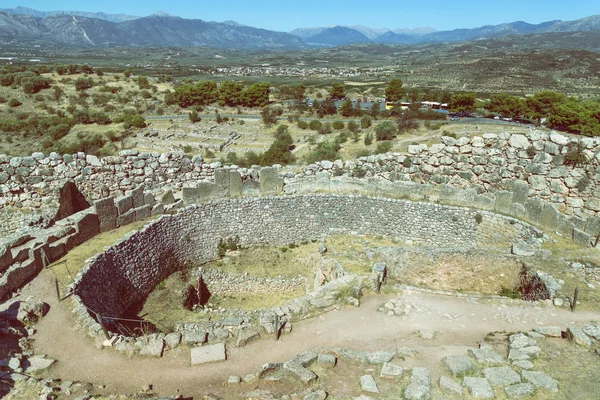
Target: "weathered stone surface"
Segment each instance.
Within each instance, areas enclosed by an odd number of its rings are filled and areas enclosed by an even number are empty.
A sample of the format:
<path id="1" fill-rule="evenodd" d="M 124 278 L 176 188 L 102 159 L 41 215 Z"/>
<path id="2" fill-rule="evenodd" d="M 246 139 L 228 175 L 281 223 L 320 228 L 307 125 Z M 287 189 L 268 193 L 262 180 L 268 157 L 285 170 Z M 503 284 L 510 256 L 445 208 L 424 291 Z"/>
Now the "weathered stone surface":
<path id="1" fill-rule="evenodd" d="M 229 171 L 230 176 L 229 177 L 229 195 L 232 197 L 241 197 L 243 194 L 243 184 L 241 174 L 237 171 Z"/>
<path id="2" fill-rule="evenodd" d="M 371 375 L 364 375 L 360 377 L 361 385 L 361 389 L 364 391 L 371 393 L 379 393 L 379 390 L 376 383 L 374 379 Z"/>
<path id="3" fill-rule="evenodd" d="M 518 384 L 509 386 L 504 389 L 506 394 L 508 398 L 520 398 L 532 396 L 535 391 L 535 386 L 530 383 L 522 383 Z"/>
<path id="4" fill-rule="evenodd" d="M 545 326 L 541 327 L 538 327 L 534 328 L 534 331 L 543 335 L 553 337 L 559 337 L 559 339 L 562 335 L 562 331 L 561 328 L 554 326 Z"/>
<path id="5" fill-rule="evenodd" d="M 431 380 L 429 372 L 426 368 L 418 367 L 413 367 L 411 376 L 409 383 L 405 391 L 404 390 L 404 395 L 407 400 L 428 400 L 432 398 Z"/>
<path id="6" fill-rule="evenodd" d="M 145 186 L 141 185 L 136 188 L 132 190 L 127 192 L 127 195 L 132 196 L 133 208 L 136 208 L 141 207 L 145 205 L 144 198 L 144 187 Z"/>
<path id="7" fill-rule="evenodd" d="M 200 198 L 200 189 L 197 187 L 184 187 L 182 190 L 182 199 L 185 205 L 194 204 L 198 202 Z"/>
<path id="8" fill-rule="evenodd" d="M 260 189 L 261 193 L 278 193 L 282 191 L 283 185 L 283 179 L 279 175 L 279 168 L 275 167 L 264 167 L 260 169 L 259 177 Z"/>
<path id="9" fill-rule="evenodd" d="M 316 380 L 317 378 L 316 374 L 299 363 L 295 362 L 287 362 L 283 364 L 284 370 L 288 371 L 302 381 L 304 384 L 308 384 Z"/>
<path id="10" fill-rule="evenodd" d="M 509 337 L 510 348 L 513 349 L 519 349 L 525 347 L 534 346 L 538 343 L 533 339 L 522 333 L 517 333 L 519 334 L 514 334 Z"/>
<path id="11" fill-rule="evenodd" d="M 173 332 L 166 335 L 164 340 L 166 345 L 168 349 L 173 349 L 179 346 L 179 345 L 181 341 L 181 333 L 177 332 Z"/>
<path id="12" fill-rule="evenodd" d="M 506 366 L 502 367 L 496 367 L 484 369 L 483 372 L 486 379 L 493 385 L 500 385 L 505 386 L 520 383 L 522 378 L 518 375 L 511 367 Z"/>
<path id="13" fill-rule="evenodd" d="M 512 246 L 511 252 L 515 255 L 523 257 L 527 257 L 535 255 L 535 249 L 530 245 L 524 241 L 522 240 L 517 240 Z"/>
<path id="14" fill-rule="evenodd" d="M 503 364 L 507 361 L 503 356 L 497 353 L 491 348 L 483 347 L 485 348 L 477 348 L 469 349 L 469 353 L 475 358 L 478 363 L 483 364 L 497 365 L 498 364 Z"/>
<path id="15" fill-rule="evenodd" d="M 512 361 L 530 360 L 530 356 L 524 352 L 519 349 L 510 349 L 509 352 L 508 359 Z"/>
<path id="16" fill-rule="evenodd" d="M 109 197 L 104 199 L 99 200 L 94 203 L 94 208 L 95 212 L 98 216 L 100 221 L 100 232 L 106 232 L 116 228 L 117 224 L 118 209 L 115 204 L 114 198 Z"/>
<path id="17" fill-rule="evenodd" d="M 317 358 L 317 363 L 324 366 L 329 367 L 333 367 L 335 366 L 337 362 L 337 358 L 335 356 L 328 354 L 319 354 Z"/>
<path id="18" fill-rule="evenodd" d="M 339 356 L 366 363 L 377 364 L 381 364 L 389 362 L 392 360 L 396 353 L 395 351 L 387 351 L 365 352 L 352 350 L 340 349 L 334 349 L 335 353 Z"/>
<path id="19" fill-rule="evenodd" d="M 392 363 L 384 363 L 381 370 L 380 375 L 382 377 L 386 378 L 397 377 L 401 377 L 403 374 L 403 367 L 396 365 Z"/>
<path id="20" fill-rule="evenodd" d="M 240 347 L 244 346 L 254 340 L 259 339 L 260 335 L 255 329 L 251 327 L 247 327 L 240 330 L 236 341 L 236 347 Z"/>
<path id="21" fill-rule="evenodd" d="M 304 396 L 302 400 L 324 400 L 328 397 L 327 392 L 321 389 L 319 389 Z"/>
<path id="22" fill-rule="evenodd" d="M 463 380 L 463 384 L 467 389 L 470 395 L 475 398 L 494 398 L 494 392 L 488 381 L 484 378 L 466 377 Z"/>
<path id="23" fill-rule="evenodd" d="M 553 378 L 546 374 L 542 372 L 536 371 L 522 371 L 522 376 L 524 380 L 531 383 L 537 387 L 543 388 L 549 390 L 553 392 L 558 392 L 558 386 L 556 382 Z"/>
<path id="24" fill-rule="evenodd" d="M 199 347 L 195 347 L 191 349 L 191 366 L 198 365 L 208 363 L 224 361 L 226 360 L 226 352 L 224 343 L 220 343 L 218 344 L 210 345 Z"/>
<path id="25" fill-rule="evenodd" d="M 512 363 L 512 365 L 522 369 L 525 370 L 529 370 L 534 368 L 534 364 L 530 361 L 526 360 L 522 360 L 520 361 L 516 361 Z"/>
<path id="26" fill-rule="evenodd" d="M 458 355 L 453 355 L 443 358 L 442 360 L 446 365 L 450 371 L 454 376 L 460 375 L 472 370 L 475 370 L 475 366 L 471 359 L 466 356 Z"/>
<path id="27" fill-rule="evenodd" d="M 165 341 L 161 338 L 156 338 L 150 340 L 147 345 L 146 345 L 140 349 L 140 355 L 145 356 L 158 357 L 158 358 L 162 357 L 165 345 Z"/>
<path id="28" fill-rule="evenodd" d="M 592 340 L 578 327 L 571 326 L 567 328 L 566 334 L 568 339 L 573 342 L 579 345 L 584 346 L 592 346 Z"/>
<path id="29" fill-rule="evenodd" d="M 445 391 L 460 395 L 462 396 L 463 392 L 463 388 L 461 384 L 446 376 L 442 375 L 440 378 L 439 384 L 441 389 Z"/>
<path id="30" fill-rule="evenodd" d="M 587 325 L 583 328 L 583 332 L 590 337 L 598 341 L 600 341 L 600 326 L 594 325 Z"/>
<path id="31" fill-rule="evenodd" d="M 121 216 L 129 211 L 133 208 L 133 200 L 131 196 L 124 196 L 116 199 L 115 200 L 115 204 L 117 208 L 119 216 L 120 215 Z"/>
<path id="32" fill-rule="evenodd" d="M 53 359 L 48 359 L 43 356 L 36 355 L 27 359 L 27 360 L 24 364 L 26 374 L 30 374 L 42 371 L 47 369 L 57 361 Z"/>

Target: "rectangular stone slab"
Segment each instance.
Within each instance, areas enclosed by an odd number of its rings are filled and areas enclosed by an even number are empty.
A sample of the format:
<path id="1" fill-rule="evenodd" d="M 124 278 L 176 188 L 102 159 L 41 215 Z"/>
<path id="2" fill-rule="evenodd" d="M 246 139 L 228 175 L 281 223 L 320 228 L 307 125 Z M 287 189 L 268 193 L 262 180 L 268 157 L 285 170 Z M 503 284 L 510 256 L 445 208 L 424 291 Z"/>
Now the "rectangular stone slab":
<path id="1" fill-rule="evenodd" d="M 196 347 L 191 349 L 191 366 L 198 365 L 208 363 L 226 361 L 225 343 L 219 343 L 219 344 Z"/>

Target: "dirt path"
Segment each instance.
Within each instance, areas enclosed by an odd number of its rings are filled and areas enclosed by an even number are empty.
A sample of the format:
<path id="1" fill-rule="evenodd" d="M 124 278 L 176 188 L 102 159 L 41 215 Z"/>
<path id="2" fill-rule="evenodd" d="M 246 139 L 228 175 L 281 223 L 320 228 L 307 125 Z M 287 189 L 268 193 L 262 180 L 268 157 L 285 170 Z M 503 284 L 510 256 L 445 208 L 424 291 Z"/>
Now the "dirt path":
<path id="1" fill-rule="evenodd" d="M 34 336 L 36 354 L 46 354 L 59 362 L 47 373 L 48 377 L 84 381 L 106 386 L 106 393 L 136 393 L 145 385 L 151 383 L 160 395 L 174 395 L 179 388 L 181 393 L 189 396 L 223 391 L 223 383 L 231 375 L 243 376 L 255 372 L 265 362 L 282 362 L 307 349 L 318 347 L 339 347 L 364 350 L 383 350 L 406 346 L 419 349 L 420 355 L 413 361 L 432 368 L 432 378 L 436 375 L 435 365 L 447 354 L 461 351 L 482 341 L 487 333 L 493 331 L 520 331 L 543 325 L 565 325 L 598 319 L 598 314 L 589 312 L 574 313 L 549 306 L 539 307 L 521 301 L 476 301 L 449 296 L 432 295 L 419 292 L 404 292 L 402 298 L 413 306 L 412 312 L 403 316 L 389 316 L 376 310 L 393 296 L 373 295 L 366 297 L 359 308 L 347 307 L 293 325 L 293 333 L 285 335 L 277 342 L 268 337 L 240 349 L 231 349 L 227 362 L 205 366 L 189 367 L 189 350 L 182 348 L 169 352 L 161 359 L 135 357 L 131 359 L 113 350 L 98 350 L 90 338 L 73 329 L 73 315 L 69 308 L 69 300 L 58 304 L 53 294 L 51 280 L 46 276 L 40 276 L 24 289 L 23 296 L 33 292 L 51 305 L 51 311 L 37 326 L 38 331 Z M 432 341 L 422 339 L 415 333 L 422 329 L 431 329 L 438 332 Z"/>

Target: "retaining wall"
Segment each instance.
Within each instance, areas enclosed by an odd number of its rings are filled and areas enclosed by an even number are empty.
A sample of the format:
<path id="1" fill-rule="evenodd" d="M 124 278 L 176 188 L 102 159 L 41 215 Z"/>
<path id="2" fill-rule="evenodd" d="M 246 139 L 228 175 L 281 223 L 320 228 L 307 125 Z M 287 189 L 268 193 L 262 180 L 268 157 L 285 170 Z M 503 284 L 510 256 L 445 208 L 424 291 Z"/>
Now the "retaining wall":
<path id="1" fill-rule="evenodd" d="M 216 256 L 218 240 L 237 235 L 242 246 L 268 245 L 283 245 L 318 238 L 323 234 L 366 234 L 393 237 L 399 240 L 410 240 L 415 244 L 432 244 L 440 246 L 474 245 L 486 243 L 493 237 L 511 242 L 518 238 L 528 239 L 542 235 L 536 229 L 512 219 L 489 212 L 445 205 L 357 195 L 338 195 L 324 194 L 234 199 L 192 206 L 182 210 L 176 215 L 165 216 L 96 257 L 78 276 L 72 289 L 87 308 L 108 317 L 119 317 L 132 305 L 139 302 L 182 263 L 189 261 L 203 262 Z"/>

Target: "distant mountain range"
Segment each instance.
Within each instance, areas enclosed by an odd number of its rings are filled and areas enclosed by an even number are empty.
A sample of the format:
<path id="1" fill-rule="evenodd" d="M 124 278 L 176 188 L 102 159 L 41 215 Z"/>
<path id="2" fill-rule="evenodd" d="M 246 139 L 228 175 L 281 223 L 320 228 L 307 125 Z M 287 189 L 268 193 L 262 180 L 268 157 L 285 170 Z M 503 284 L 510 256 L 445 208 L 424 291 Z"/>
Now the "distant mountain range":
<path id="1" fill-rule="evenodd" d="M 0 7 L 0 12 L 4 12 L 10 14 L 30 15 L 37 18 L 44 18 L 57 15 L 72 15 L 90 18 L 94 18 L 116 23 L 130 20 L 140 18 L 139 16 L 134 16 L 122 14 L 108 14 L 101 12 L 94 13 L 92 12 L 68 11 L 41 11 L 25 7 L 17 6 L 19 7 L 5 9 Z"/>
<path id="2" fill-rule="evenodd" d="M 297 29 L 289 33 L 278 32 L 246 26 L 233 21 L 214 22 L 176 17 L 162 12 L 146 17 L 141 17 L 119 14 L 93 13 L 70 11 L 40 11 L 23 7 L 0 10 L 0 43 L 33 41 L 65 45 L 91 47 L 177 46 L 207 46 L 223 48 L 302 49 L 312 47 L 325 47 L 369 43 L 393 44 L 448 43 L 498 38 L 510 35 L 525 35 L 558 32 L 600 32 L 600 14 L 573 21 L 551 21 L 538 24 L 531 24 L 521 21 L 497 25 L 491 25 L 470 29 L 457 29 L 449 31 L 437 31 L 430 27 L 411 29 L 374 28 L 360 25 L 307 28 Z"/>
<path id="3" fill-rule="evenodd" d="M 559 20 L 545 22 L 538 24 L 531 24 L 521 21 L 497 25 L 491 25 L 468 29 L 457 29 L 449 31 L 437 31 L 432 28 L 402 29 L 388 30 L 384 28 L 379 29 L 362 26 L 344 26 L 309 28 L 297 29 L 289 32 L 299 37 L 307 43 L 314 45 L 333 46 L 364 43 L 403 44 L 432 43 L 457 42 L 496 38 L 511 35 L 520 35 L 551 32 L 600 31 L 600 15 L 595 15 L 577 20 L 564 22 Z"/>

